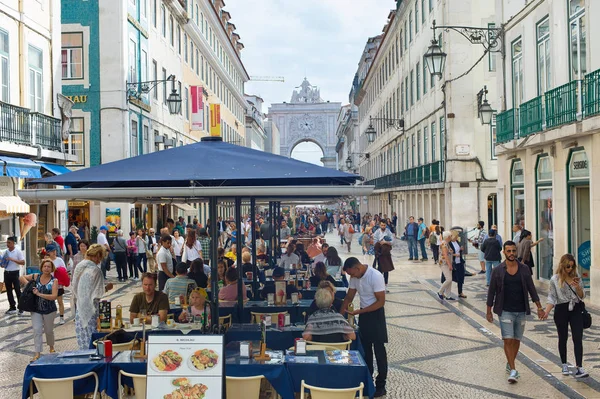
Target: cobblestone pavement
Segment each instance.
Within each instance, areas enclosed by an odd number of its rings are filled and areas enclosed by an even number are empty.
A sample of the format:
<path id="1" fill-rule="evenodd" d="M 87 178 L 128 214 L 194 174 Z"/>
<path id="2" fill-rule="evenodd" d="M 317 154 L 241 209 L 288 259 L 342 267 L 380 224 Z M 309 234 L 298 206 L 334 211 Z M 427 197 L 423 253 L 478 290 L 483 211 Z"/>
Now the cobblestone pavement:
<path id="1" fill-rule="evenodd" d="M 439 286 L 440 270 L 432 261 L 420 262 L 408 261 L 406 245 L 398 240 L 393 251 L 396 270 L 390 273 L 389 292 L 386 297 L 386 312 L 389 340 L 387 347 L 389 364 L 387 399 L 406 398 L 600 398 L 600 354 L 598 350 L 600 339 L 600 327 L 594 326 L 584 334 L 584 365 L 592 377 L 581 382 L 561 375 L 557 349 L 556 330 L 553 321 L 538 321 L 533 316 L 529 318 L 517 365 L 521 376 L 517 384 L 511 385 L 506 381 L 504 354 L 497 319 L 492 325 L 485 320 L 485 303 L 486 289 L 483 275 L 467 276 L 464 290 L 468 298 L 459 301 L 440 303 L 435 293 Z M 23 372 L 34 352 L 30 317 L 2 316 L 0 320 L 0 399 L 15 399 L 20 397 Z M 57 318 L 55 330 L 57 351 L 76 349 L 74 322 L 67 293 L 66 308 L 67 324 L 60 326 Z M 139 291 L 138 283 L 118 283 L 113 268 L 108 276 L 116 287 L 107 295 L 113 302 L 128 307 L 133 293 Z M 328 241 L 337 247 L 343 259 L 351 255 L 368 262 L 373 260 L 362 256 L 355 238 L 350 255 L 334 234 L 328 234 Z M 0 315 L 9 308 L 4 293 L 0 298 Z M 479 269 L 477 260 L 467 262 L 471 270 Z M 600 320 L 600 309 L 591 308 L 595 320 Z M 540 285 L 540 295 L 544 304 L 544 288 Z M 569 344 L 569 360 L 572 361 L 572 344 Z"/>

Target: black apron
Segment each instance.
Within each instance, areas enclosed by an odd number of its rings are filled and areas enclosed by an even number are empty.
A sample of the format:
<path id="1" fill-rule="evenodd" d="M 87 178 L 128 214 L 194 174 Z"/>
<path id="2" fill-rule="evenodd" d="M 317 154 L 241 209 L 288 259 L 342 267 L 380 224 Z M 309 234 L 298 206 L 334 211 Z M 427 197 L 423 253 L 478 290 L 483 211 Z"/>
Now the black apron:
<path id="1" fill-rule="evenodd" d="M 384 307 L 372 312 L 362 313 L 359 316 L 360 335 L 362 342 L 369 343 L 387 343 L 388 341 L 387 328 L 385 316 Z"/>

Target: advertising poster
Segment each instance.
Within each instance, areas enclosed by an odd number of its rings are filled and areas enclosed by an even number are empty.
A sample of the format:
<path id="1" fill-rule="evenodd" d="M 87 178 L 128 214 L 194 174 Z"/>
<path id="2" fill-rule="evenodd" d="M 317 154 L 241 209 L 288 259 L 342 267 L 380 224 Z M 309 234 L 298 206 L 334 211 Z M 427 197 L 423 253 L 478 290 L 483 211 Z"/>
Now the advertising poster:
<path id="1" fill-rule="evenodd" d="M 221 123 L 220 108 L 220 104 L 210 104 L 210 136 L 221 136 Z"/>
<path id="2" fill-rule="evenodd" d="M 121 208 L 106 208 L 106 213 L 105 224 L 108 230 L 108 237 L 113 238 L 117 237 L 117 232 L 121 226 Z"/>
<path id="3" fill-rule="evenodd" d="M 223 389 L 225 376 L 223 364 L 225 360 L 223 336 L 215 335 L 185 336 L 173 336 L 149 335 L 148 347 L 147 392 L 152 392 L 155 398 L 221 399 L 224 395 Z"/>
<path id="4" fill-rule="evenodd" d="M 202 86 L 190 86 L 191 96 L 191 130 L 204 130 L 204 111 L 203 90 Z"/>

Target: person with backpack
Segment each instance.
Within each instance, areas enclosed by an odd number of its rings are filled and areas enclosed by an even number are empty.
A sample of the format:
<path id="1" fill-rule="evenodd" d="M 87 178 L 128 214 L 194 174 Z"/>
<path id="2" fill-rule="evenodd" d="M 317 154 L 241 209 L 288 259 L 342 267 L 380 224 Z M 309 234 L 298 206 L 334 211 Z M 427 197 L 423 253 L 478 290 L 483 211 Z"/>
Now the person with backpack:
<path id="1" fill-rule="evenodd" d="M 48 344 L 50 353 L 55 353 L 54 344 L 54 320 L 56 315 L 57 309 L 55 300 L 57 299 L 59 287 L 57 280 L 52 275 L 56 269 L 53 261 L 47 258 L 43 260 L 40 266 L 40 270 L 41 274 L 33 274 L 22 276 L 20 279 L 21 283 L 26 284 L 31 281 L 35 281 L 35 285 L 33 289 L 33 294 L 37 297 L 36 300 L 35 310 L 31 311 L 31 315 L 34 343 L 34 356 L 31 360 L 32 362 L 39 359 L 43 348 L 43 333 L 46 333 L 46 343 Z"/>
<path id="2" fill-rule="evenodd" d="M 437 264 L 439 260 L 439 245 L 438 243 L 441 239 L 441 233 L 440 226 L 436 224 L 434 232 L 430 232 L 428 240 L 431 249 L 434 262 L 435 263 Z"/>
<path id="3" fill-rule="evenodd" d="M 422 255 L 421 261 L 427 261 L 428 259 L 425 246 L 425 242 L 429 237 L 429 230 L 424 223 L 424 220 L 421 216 L 418 220 L 418 227 L 417 240 L 420 246 Z M 418 260 L 418 250 L 416 256 L 416 260 Z"/>
<path id="4" fill-rule="evenodd" d="M 351 247 L 353 235 L 355 231 L 352 225 L 352 222 L 349 218 L 346 222 L 346 220 L 342 219 L 342 221 L 340 225 L 343 236 L 343 238 L 345 241 L 347 245 L 348 253 L 352 252 L 351 251 Z"/>

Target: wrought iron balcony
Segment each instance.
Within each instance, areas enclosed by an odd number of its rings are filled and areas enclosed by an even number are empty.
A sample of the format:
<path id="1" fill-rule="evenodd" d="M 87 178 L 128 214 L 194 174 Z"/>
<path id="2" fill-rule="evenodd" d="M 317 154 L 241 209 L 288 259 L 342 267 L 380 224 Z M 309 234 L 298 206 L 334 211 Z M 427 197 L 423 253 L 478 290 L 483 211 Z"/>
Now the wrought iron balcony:
<path id="1" fill-rule="evenodd" d="M 578 87 L 580 87 L 580 81 L 573 81 L 548 91 L 545 93 L 546 115 L 546 127 L 549 129 L 561 125 L 573 122 L 577 120 L 578 102 Z"/>
<path id="2" fill-rule="evenodd" d="M 585 117 L 587 117 L 595 115 L 600 114 L 600 69 L 586 75 L 584 82 L 585 92 L 585 102 L 584 113 Z"/>
<path id="3" fill-rule="evenodd" d="M 0 142 L 6 142 L 24 145 L 41 145 L 42 148 L 55 151 L 62 151 L 61 124 L 61 120 L 56 118 L 39 113 L 32 113 L 29 109 L 16 106 L 4 102 L 0 102 Z"/>
<path id="4" fill-rule="evenodd" d="M 496 142 L 499 144 L 505 143 L 515 139 L 515 109 L 510 109 L 501 113 L 497 114 L 496 119 L 497 125 Z"/>
<path id="5" fill-rule="evenodd" d="M 380 177 L 366 182 L 367 185 L 375 185 L 375 189 L 382 189 L 426 184 L 439 183 L 443 181 L 441 170 L 442 164 L 441 160 L 428 164 L 419 166 L 409 169 Z"/>
<path id="6" fill-rule="evenodd" d="M 522 104 L 519 110 L 520 122 L 519 137 L 523 138 L 537 132 L 542 131 L 543 127 L 542 96 L 539 96 L 531 100 Z"/>

